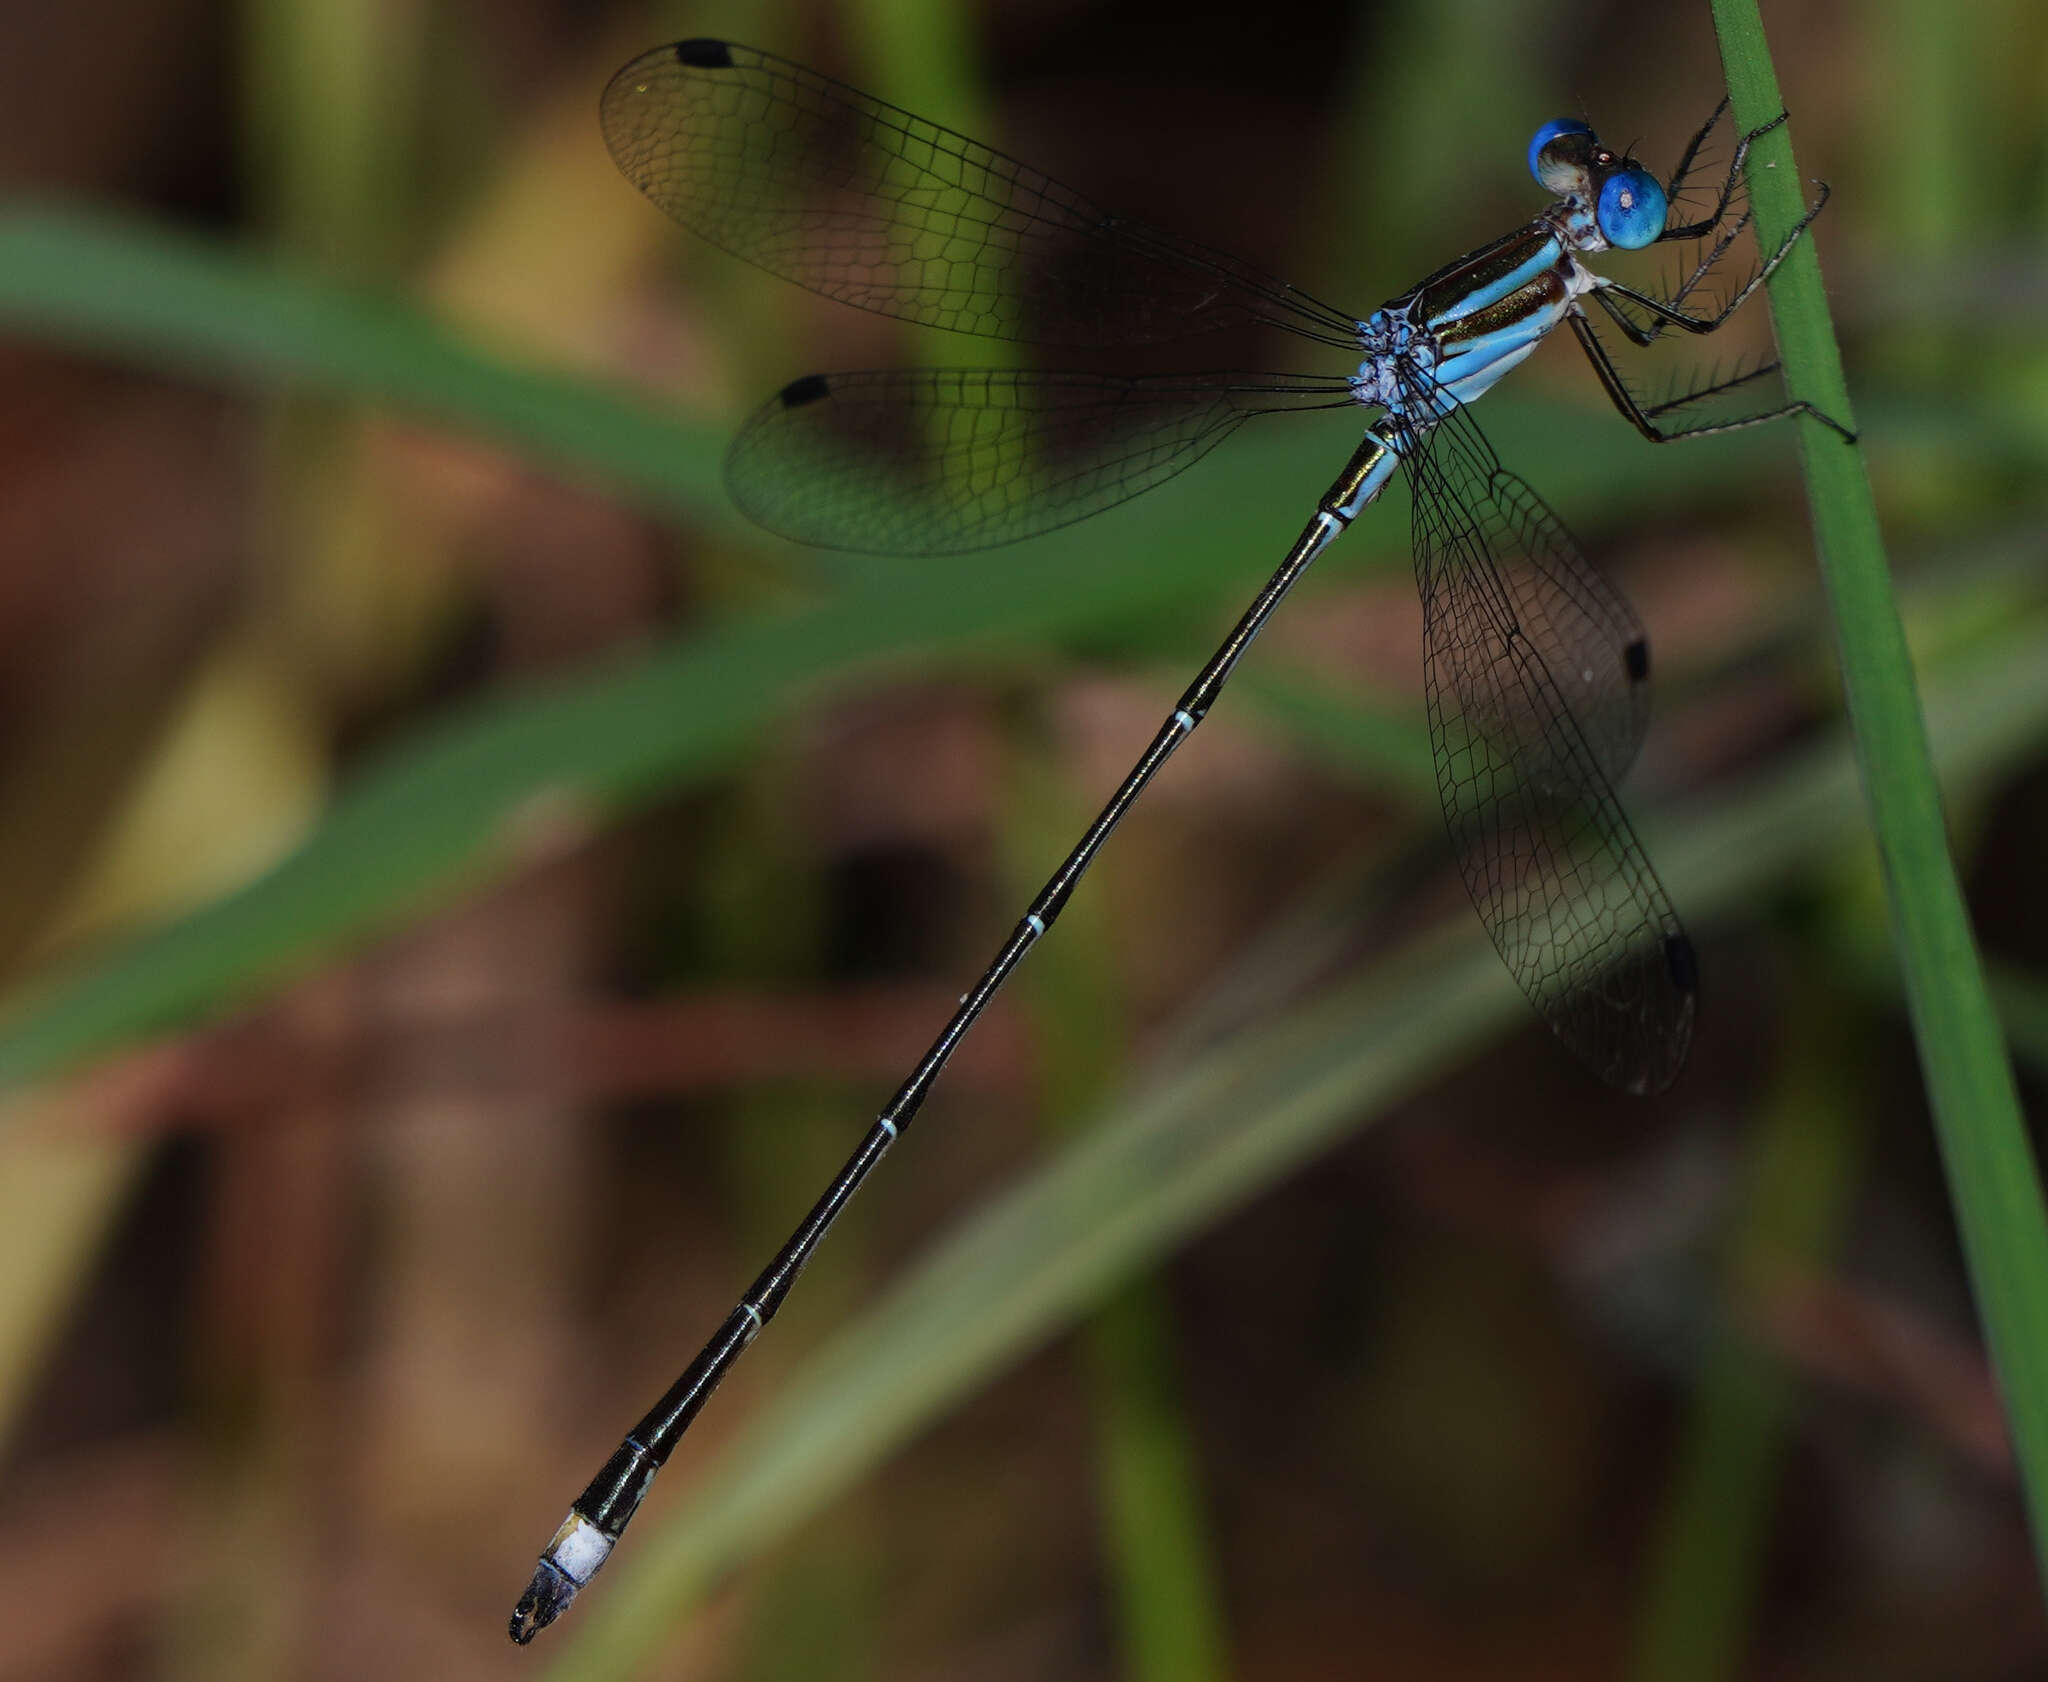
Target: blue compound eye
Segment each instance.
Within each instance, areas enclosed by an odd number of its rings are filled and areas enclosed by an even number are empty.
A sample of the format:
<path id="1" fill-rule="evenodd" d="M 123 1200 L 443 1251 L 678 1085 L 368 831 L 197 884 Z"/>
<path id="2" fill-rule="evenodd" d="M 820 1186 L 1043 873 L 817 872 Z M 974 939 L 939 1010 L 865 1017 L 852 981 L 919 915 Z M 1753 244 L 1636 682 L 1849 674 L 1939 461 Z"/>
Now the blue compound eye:
<path id="1" fill-rule="evenodd" d="M 1528 149 L 1528 163 L 1531 174 L 1539 184 L 1550 190 L 1559 191 L 1564 186 L 1555 169 L 1547 177 L 1543 152 L 1553 141 L 1564 135 L 1582 135 L 1590 138 L 1593 132 L 1588 124 L 1580 120 L 1560 118 L 1546 123 L 1535 132 Z"/>
<path id="2" fill-rule="evenodd" d="M 1653 176 L 1637 166 L 1621 167 L 1602 184 L 1597 209 L 1598 229 L 1611 246 L 1622 249 L 1639 249 L 1656 242 L 1666 226 L 1667 204 L 1665 193 Z"/>

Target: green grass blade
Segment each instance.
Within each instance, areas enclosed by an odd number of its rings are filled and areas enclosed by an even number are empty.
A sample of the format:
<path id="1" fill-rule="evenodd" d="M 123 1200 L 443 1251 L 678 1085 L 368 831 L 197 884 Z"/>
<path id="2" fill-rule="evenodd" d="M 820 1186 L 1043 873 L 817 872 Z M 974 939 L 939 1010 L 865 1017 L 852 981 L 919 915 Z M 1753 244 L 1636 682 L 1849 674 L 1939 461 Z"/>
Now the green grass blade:
<path id="1" fill-rule="evenodd" d="M 1949 851 L 1916 686 L 1862 455 L 1816 422 L 1801 420 L 1797 426 L 1822 570 L 1832 609 L 1863 791 L 1880 855 L 1916 1041 L 1968 1265 L 2010 1421 L 2044 1582 L 2048 1580 L 2048 1221 L 2010 1067 Z M 1805 240 L 1770 280 L 1770 296 L 1789 392 L 1854 425 L 1813 243 Z M 1737 125 L 1752 128 L 1779 114 L 1781 101 L 1754 0 L 1715 0 L 1714 8 Z M 1768 250 L 1794 225 L 1802 209 L 1788 129 L 1780 127 L 1752 149 L 1748 173 L 1759 239 Z"/>

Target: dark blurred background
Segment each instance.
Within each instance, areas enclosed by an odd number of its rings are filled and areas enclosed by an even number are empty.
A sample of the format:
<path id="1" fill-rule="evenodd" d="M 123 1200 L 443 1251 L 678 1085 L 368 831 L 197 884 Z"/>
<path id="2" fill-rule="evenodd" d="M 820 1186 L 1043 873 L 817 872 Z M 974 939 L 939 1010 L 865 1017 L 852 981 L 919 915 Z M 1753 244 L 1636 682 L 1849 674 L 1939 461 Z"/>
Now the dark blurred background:
<path id="1" fill-rule="evenodd" d="M 1954 1238 L 1857 803 L 1790 431 L 1652 451 L 1606 407 L 1583 360 L 1552 345 L 1483 406 L 1487 429 L 1634 597 L 1657 645 L 1660 709 L 1626 799 L 1700 946 L 1704 1003 L 1686 1079 L 1654 1103 L 1598 1089 L 1511 993 L 1451 875 L 1428 773 L 1403 498 L 1372 510 L 1260 644 L 1240 684 L 1148 799 L 669 1470 L 607 1574 L 533 1651 L 507 1646 L 503 1618 L 566 1503 L 779 1243 L 1294 532 L 1356 435 L 1345 419 L 1275 420 L 1140 505 L 1032 546 L 925 566 L 803 554 L 748 531 L 718 493 L 719 445 L 760 397 L 809 370 L 978 354 L 806 296 L 684 236 L 612 170 L 595 115 L 609 73 L 659 39 L 720 33 L 786 53 L 1034 161 L 1102 201 L 1234 250 L 1360 312 L 1533 211 L 1528 133 L 1576 112 L 1665 166 L 1722 89 L 1706 6 L 1481 0 L 1240 8 L 1061 0 L 587 6 L 537 0 L 79 0 L 12 10 L 0 82 L 0 941 L 14 991 L 0 1155 L 0 1678 L 1157 1678 L 2011 1678 L 2048 1676 L 2048 1621 Z M 1947 784 L 1951 829 L 2030 1103 L 2048 1056 L 2048 696 L 2048 333 L 2048 13 L 2021 0 L 1780 0 L 1765 11 L 1802 171 L 1834 185 L 1819 244 Z M 1065 1162 L 1088 1202 L 1066 1225 L 1001 1226 Z M 1143 1134 L 1127 1180 L 1069 1153 Z M 1182 367 L 1297 356 L 1254 342 L 1187 352 Z M 1678 346 L 1644 385 L 1677 388 L 1709 366 Z"/>

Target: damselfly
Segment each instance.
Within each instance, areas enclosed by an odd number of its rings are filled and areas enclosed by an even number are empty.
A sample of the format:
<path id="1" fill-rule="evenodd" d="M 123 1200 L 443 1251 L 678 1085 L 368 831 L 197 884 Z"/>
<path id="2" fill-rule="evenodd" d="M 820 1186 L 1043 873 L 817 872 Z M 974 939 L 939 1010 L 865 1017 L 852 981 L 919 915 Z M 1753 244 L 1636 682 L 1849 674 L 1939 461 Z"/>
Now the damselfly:
<path id="1" fill-rule="evenodd" d="M 1739 137 L 1710 213 L 1679 224 L 1668 213 L 1726 108 L 1722 102 L 1664 184 L 1575 119 L 1547 122 L 1529 143 L 1529 169 L 1554 201 L 1526 225 L 1458 259 L 1361 320 L 1233 258 L 1117 215 L 1006 156 L 796 64 L 732 43 L 699 38 L 649 52 L 623 68 L 602 98 L 603 132 L 622 171 L 670 216 L 728 252 L 817 292 L 891 317 L 983 336 L 1072 347 L 1145 344 L 1229 326 L 1266 325 L 1350 354 L 1355 373 L 1125 378 L 1034 370 L 906 370 L 811 376 L 789 384 L 745 425 L 727 458 L 728 489 L 760 525 L 804 542 L 883 553 L 946 555 L 1017 541 L 1114 506 L 1180 471 L 1256 415 L 1332 407 L 1369 413 L 1363 438 L 1292 547 L 821 1197 L 710 1341 L 592 1480 L 548 1545 L 510 1623 L 515 1642 L 552 1622 L 600 1567 L 683 1431 L 781 1302 L 837 1215 L 908 1125 L 962 1037 L 1060 911 L 1114 827 L 1212 705 L 1255 635 L 1327 545 L 1403 470 L 1412 494 L 1412 557 L 1424 608 L 1425 700 L 1442 803 L 1465 884 L 1499 953 L 1552 1032 L 1606 1082 L 1638 1094 L 1664 1090 L 1685 1061 L 1697 1001 L 1694 950 L 1612 791 L 1635 757 L 1647 723 L 1648 644 L 1634 613 L 1542 501 L 1498 462 L 1468 407 L 1560 325 L 1568 323 L 1616 407 L 1650 441 L 1695 437 L 1801 412 L 1843 430 L 1802 402 L 1717 421 L 1666 424 L 1680 409 L 1770 372 L 1766 366 L 1647 407 L 1631 394 L 1594 327 L 1589 303 L 1638 346 L 1669 330 L 1712 333 L 1751 295 L 1818 213 L 1826 191 L 1745 284 L 1708 313 L 1685 307 L 1749 222 L 1735 197 L 1753 133 Z M 1668 298 L 1624 286 L 1585 267 L 1586 256 L 1701 239 L 1701 259 Z"/>

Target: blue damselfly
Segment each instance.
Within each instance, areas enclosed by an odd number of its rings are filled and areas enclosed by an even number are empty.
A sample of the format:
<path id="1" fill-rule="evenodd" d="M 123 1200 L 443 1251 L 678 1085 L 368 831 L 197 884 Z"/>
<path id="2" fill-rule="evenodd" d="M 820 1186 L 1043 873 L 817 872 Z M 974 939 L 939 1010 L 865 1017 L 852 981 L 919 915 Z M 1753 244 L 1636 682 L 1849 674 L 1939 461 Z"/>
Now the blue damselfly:
<path id="1" fill-rule="evenodd" d="M 1331 377 L 1263 373 L 1132 378 L 1026 369 L 922 369 L 811 376 L 790 383 L 745 425 L 727 458 L 730 493 L 764 527 L 804 542 L 890 554 L 955 554 L 1025 539 L 1114 506 L 1180 471 L 1254 416 L 1323 407 L 1370 413 L 1363 438 L 1292 547 L 810 1212 L 686 1371 L 614 1452 L 548 1545 L 510 1623 L 520 1643 L 555 1619 L 601 1565 L 676 1442 L 735 1360 L 773 1315 L 839 1212 L 911 1121 L 957 1044 L 1061 909 L 1122 815 L 1206 714 L 1256 634 L 1327 545 L 1403 470 L 1412 493 L 1412 560 L 1424 607 L 1425 696 L 1440 793 L 1464 883 L 1501 957 L 1554 1034 L 1600 1078 L 1631 1093 L 1658 1093 L 1676 1079 L 1690 1044 L 1698 986 L 1692 946 L 1612 791 L 1635 758 L 1647 724 L 1648 643 L 1634 613 L 1544 503 L 1497 460 L 1468 407 L 1560 325 L 1569 324 L 1617 408 L 1650 441 L 1699 436 L 1802 412 L 1843 431 L 1803 402 L 1716 421 L 1673 419 L 1691 404 L 1747 384 L 1768 365 L 1649 406 L 1632 396 L 1595 328 L 1589 304 L 1638 346 L 1674 329 L 1710 334 L 1749 298 L 1818 213 L 1826 192 L 1742 286 L 1707 313 L 1686 306 L 1749 222 L 1735 200 L 1752 133 L 1739 138 L 1709 214 L 1674 223 L 1669 211 L 1726 108 L 1716 108 L 1664 183 L 1573 119 L 1546 123 L 1529 143 L 1529 169 L 1554 201 L 1527 224 L 1460 258 L 1362 319 L 1235 259 L 1109 212 L 1017 161 L 810 70 L 738 44 L 698 39 L 648 52 L 622 69 L 603 95 L 603 130 L 619 166 L 660 208 L 722 249 L 816 292 L 890 317 L 990 337 L 1068 347 L 1135 345 L 1258 323 L 1349 354 L 1356 371 Z M 1595 275 L 1585 257 L 1683 239 L 1704 241 L 1701 260 L 1665 298 Z"/>

